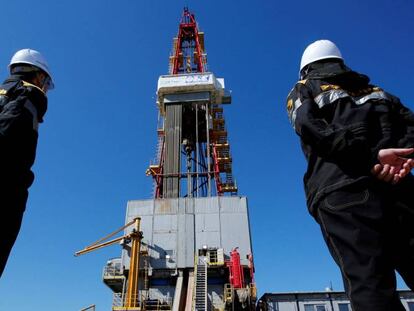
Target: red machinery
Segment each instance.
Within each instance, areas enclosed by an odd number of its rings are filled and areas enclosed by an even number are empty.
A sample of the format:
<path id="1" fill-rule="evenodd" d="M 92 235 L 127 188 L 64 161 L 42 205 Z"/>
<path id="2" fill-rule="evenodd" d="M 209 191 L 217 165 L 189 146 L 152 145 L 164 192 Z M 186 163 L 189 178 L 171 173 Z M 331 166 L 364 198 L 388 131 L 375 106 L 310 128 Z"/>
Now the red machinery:
<path id="1" fill-rule="evenodd" d="M 229 267 L 230 274 L 229 277 L 229 281 L 233 288 L 237 289 L 244 288 L 245 286 L 243 267 L 241 265 L 240 259 L 240 255 L 236 248 L 230 252 L 230 260 L 226 262 L 227 267 Z"/>

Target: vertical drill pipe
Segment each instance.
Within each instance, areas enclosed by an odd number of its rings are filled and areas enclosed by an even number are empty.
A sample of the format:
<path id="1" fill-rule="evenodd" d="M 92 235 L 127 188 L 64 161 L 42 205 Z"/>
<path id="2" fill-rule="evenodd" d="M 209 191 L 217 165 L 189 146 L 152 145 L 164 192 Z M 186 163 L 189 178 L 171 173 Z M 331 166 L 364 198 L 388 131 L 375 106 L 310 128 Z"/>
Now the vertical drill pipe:
<path id="1" fill-rule="evenodd" d="M 210 172 L 211 157 L 210 150 L 210 141 L 209 122 L 209 113 L 208 104 L 206 104 L 206 125 L 207 147 L 207 171 Z M 209 173 L 208 176 L 208 197 L 211 197 L 211 177 Z"/>
<path id="2" fill-rule="evenodd" d="M 199 158 L 198 152 L 199 146 L 198 127 L 198 106 L 196 103 L 195 107 L 196 121 L 196 140 L 195 144 L 196 150 L 195 149 L 196 163 L 196 197 L 199 197 Z"/>
<path id="3" fill-rule="evenodd" d="M 192 167 L 191 162 L 191 155 L 192 151 L 188 152 L 186 152 L 187 159 L 186 157 L 187 165 L 187 197 L 192 197 L 192 176 L 191 178 L 192 173 L 191 171 Z"/>

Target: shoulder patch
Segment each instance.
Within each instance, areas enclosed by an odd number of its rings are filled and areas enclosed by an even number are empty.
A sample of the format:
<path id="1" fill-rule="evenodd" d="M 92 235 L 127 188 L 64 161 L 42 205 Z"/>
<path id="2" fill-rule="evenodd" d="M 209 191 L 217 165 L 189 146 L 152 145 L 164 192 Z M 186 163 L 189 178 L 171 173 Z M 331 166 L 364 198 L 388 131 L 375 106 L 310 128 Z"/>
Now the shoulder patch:
<path id="1" fill-rule="evenodd" d="M 320 87 L 322 91 L 335 90 L 341 89 L 341 87 L 337 85 L 334 85 L 328 84 L 326 85 L 321 85 Z"/>
<path id="2" fill-rule="evenodd" d="M 0 89 L 0 95 L 6 95 L 7 94 L 7 90 L 3 89 Z"/>
<path id="3" fill-rule="evenodd" d="M 44 95 L 44 91 L 39 87 L 33 84 L 22 80 L 24 88 L 25 87 L 33 87 L 37 89 L 43 93 Z"/>
<path id="4" fill-rule="evenodd" d="M 289 112 L 293 110 L 292 109 L 294 108 L 293 100 L 290 98 L 287 102 L 287 109 Z"/>
<path id="5" fill-rule="evenodd" d="M 308 79 L 303 79 L 305 80 L 300 80 L 296 83 L 305 84 L 306 84 L 307 80 Z"/>

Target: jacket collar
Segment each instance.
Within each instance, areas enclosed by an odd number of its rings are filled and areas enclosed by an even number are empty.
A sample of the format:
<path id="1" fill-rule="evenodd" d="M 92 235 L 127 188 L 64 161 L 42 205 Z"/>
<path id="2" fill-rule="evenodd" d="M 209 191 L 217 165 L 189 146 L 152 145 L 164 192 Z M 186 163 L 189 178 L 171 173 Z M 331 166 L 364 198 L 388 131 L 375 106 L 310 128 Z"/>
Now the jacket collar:
<path id="1" fill-rule="evenodd" d="M 331 62 L 317 62 L 309 65 L 309 67 L 306 72 L 304 78 L 312 80 L 326 80 L 340 85 L 347 89 L 359 89 L 365 87 L 369 84 L 370 80 L 368 76 L 364 75 L 352 70 L 348 67 L 342 62 L 333 61 Z"/>

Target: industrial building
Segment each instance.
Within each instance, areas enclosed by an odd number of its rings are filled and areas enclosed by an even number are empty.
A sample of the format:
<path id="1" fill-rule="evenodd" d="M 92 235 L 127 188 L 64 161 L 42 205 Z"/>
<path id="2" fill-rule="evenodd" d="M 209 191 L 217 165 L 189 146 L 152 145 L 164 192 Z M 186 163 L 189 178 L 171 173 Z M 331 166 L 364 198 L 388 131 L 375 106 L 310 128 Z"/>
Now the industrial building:
<path id="1" fill-rule="evenodd" d="M 336 291 L 327 291 L 323 292 L 304 292 L 282 293 L 266 293 L 258 300 L 258 311 L 352 311 L 349 299 L 344 292 Z M 414 311 L 414 293 L 407 290 L 399 290 L 398 293 L 403 304 L 407 311 Z"/>
<path id="2" fill-rule="evenodd" d="M 146 172 L 154 181 L 153 198 L 148 200 L 132 200 L 127 203 L 125 226 L 76 253 L 78 255 L 109 245 L 120 243 L 123 249 L 120 257 L 109 260 L 104 269 L 103 281 L 114 293 L 112 310 L 171 310 L 175 311 L 236 310 L 254 310 L 256 305 L 256 292 L 247 198 L 238 195 L 238 189 L 232 173 L 232 160 L 224 114 L 224 106 L 231 104 L 231 94 L 225 87 L 224 79 L 207 70 L 207 61 L 204 43 L 204 33 L 199 30 L 194 14 L 184 9 L 177 36 L 174 40 L 169 64 L 169 74 L 160 76 L 157 87 L 158 127 L 157 131 L 158 143 L 155 158 Z M 106 241 L 123 230 L 124 236 Z"/>

